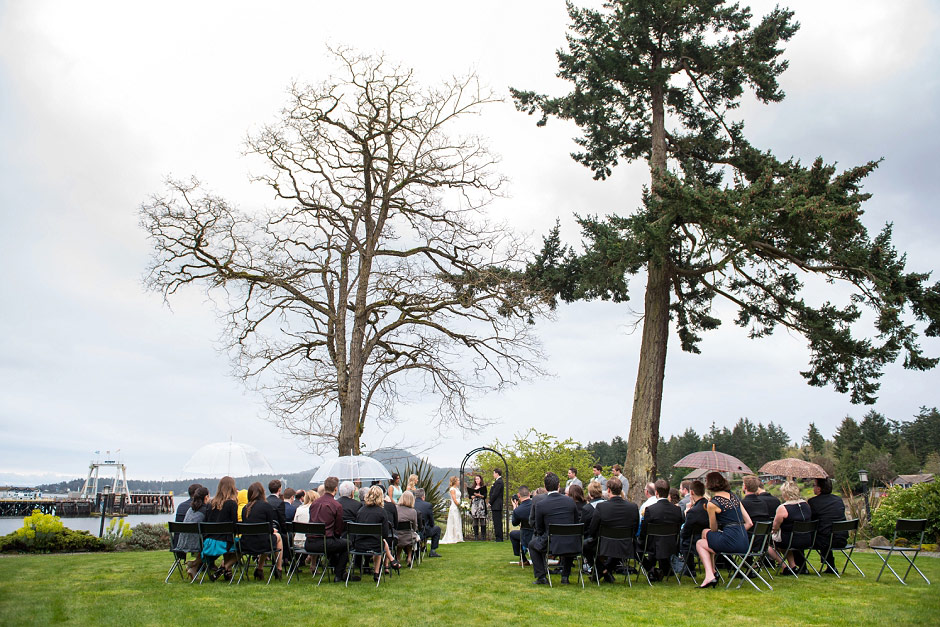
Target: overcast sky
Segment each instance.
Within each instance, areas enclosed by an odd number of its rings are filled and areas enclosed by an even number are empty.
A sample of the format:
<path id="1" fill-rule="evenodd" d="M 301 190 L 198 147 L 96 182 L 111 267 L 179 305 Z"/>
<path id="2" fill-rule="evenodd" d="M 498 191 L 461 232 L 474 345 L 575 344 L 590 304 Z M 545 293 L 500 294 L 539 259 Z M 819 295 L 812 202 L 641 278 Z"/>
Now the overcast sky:
<path id="1" fill-rule="evenodd" d="M 563 93 L 553 52 L 563 44 L 567 18 L 563 3 L 543 0 L 464 3 L 420 2 L 271 3 L 205 2 L 30 2 L 0 2 L 0 257 L 3 263 L 0 320 L 0 482 L 24 483 L 83 476 L 96 451 L 119 451 L 131 478 L 176 479 L 189 456 L 203 444 L 231 438 L 256 445 L 279 473 L 307 469 L 320 462 L 262 420 L 263 406 L 231 375 L 228 360 L 217 351 L 220 326 L 199 290 L 185 292 L 168 306 L 141 286 L 149 249 L 136 209 L 169 176 L 197 175 L 213 190 L 247 209 L 270 206 L 269 190 L 247 182 L 251 163 L 241 155 L 245 134 L 276 115 L 291 81 L 318 82 L 334 71 L 323 44 L 330 42 L 380 52 L 413 68 L 426 85 L 471 69 L 501 94 L 510 86 Z M 819 155 L 846 167 L 883 157 L 884 162 L 867 181 L 866 223 L 872 231 L 893 220 L 897 245 L 914 269 L 937 270 L 938 137 L 940 8 L 936 2 L 816 1 L 789 2 L 803 26 L 788 46 L 784 103 L 767 106 L 749 102 L 741 109 L 753 144 L 808 161 Z M 388 436 L 367 429 L 364 445 L 422 444 L 435 465 L 458 465 L 466 451 L 535 426 L 545 433 L 587 441 L 627 436 L 640 337 L 632 330 L 646 278 L 638 277 L 632 304 L 584 303 L 561 307 L 554 319 L 537 325 L 553 376 L 485 398 L 476 409 L 498 423 L 475 433 L 425 431 L 434 401 L 400 407 L 403 423 Z M 804 339 L 780 331 L 768 340 L 748 341 L 727 315 L 721 330 L 707 334 L 699 357 L 681 353 L 674 334 L 667 364 L 662 420 L 664 435 L 733 424 L 741 417 L 781 424 L 793 439 L 802 439 L 811 420 L 830 438 L 842 417 L 867 412 L 830 388 L 810 388 L 798 374 L 808 363 Z M 509 197 L 492 206 L 493 215 L 538 240 L 560 217 L 567 241 L 579 241 L 572 213 L 626 213 L 639 202 L 640 186 L 648 179 L 644 165 L 621 166 L 607 182 L 593 182 L 590 171 L 569 159 L 577 129 L 554 121 L 541 130 L 508 102 L 488 108 L 480 121 L 510 180 Z M 875 408 L 893 419 L 909 419 L 921 405 L 938 406 L 938 372 L 916 373 L 889 367 Z M 755 13 L 767 13 L 776 3 L 752 2 Z M 932 355 L 940 354 L 940 341 L 923 342 Z"/>

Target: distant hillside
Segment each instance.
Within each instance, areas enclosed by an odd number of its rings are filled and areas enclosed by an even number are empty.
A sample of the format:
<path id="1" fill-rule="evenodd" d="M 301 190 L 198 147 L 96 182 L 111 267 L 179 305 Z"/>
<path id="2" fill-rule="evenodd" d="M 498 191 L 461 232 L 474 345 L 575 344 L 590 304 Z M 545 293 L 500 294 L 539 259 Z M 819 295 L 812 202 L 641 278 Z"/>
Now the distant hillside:
<path id="1" fill-rule="evenodd" d="M 174 481 L 144 480 L 128 480 L 128 486 L 131 492 L 166 492 L 171 491 L 175 494 L 185 493 L 191 483 L 199 483 L 208 487 L 213 492 L 218 482 L 217 478 L 197 478 Z M 296 489 L 305 489 L 312 486 L 310 481 L 317 469 L 316 467 L 304 471 L 274 475 L 257 475 L 236 477 L 236 487 L 242 490 L 255 481 L 259 481 L 266 486 L 271 479 L 278 478 L 288 487 Z M 375 451 L 369 455 L 382 462 L 389 472 L 399 472 L 403 474 L 406 466 L 411 462 L 418 462 L 420 458 L 403 449 L 388 448 Z M 70 491 L 79 491 L 85 480 L 80 478 L 71 481 L 35 486 L 44 492 L 64 494 Z M 457 474 L 459 468 L 439 468 L 432 465 L 432 475 L 435 481 L 442 480 L 446 483 L 449 476 Z M 408 479 L 403 477 L 403 482 Z"/>

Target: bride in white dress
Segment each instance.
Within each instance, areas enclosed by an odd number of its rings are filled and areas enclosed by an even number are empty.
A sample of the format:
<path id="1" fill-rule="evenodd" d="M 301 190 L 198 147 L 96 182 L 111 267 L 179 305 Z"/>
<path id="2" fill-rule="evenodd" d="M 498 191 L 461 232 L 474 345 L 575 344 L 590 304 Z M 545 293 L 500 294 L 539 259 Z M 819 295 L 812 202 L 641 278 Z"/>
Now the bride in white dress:
<path id="1" fill-rule="evenodd" d="M 462 521 L 459 508 L 460 496 L 458 485 L 458 477 L 453 475 L 450 479 L 449 495 L 450 503 L 446 529 L 444 535 L 440 540 L 440 544 L 450 544 L 463 542 Z"/>

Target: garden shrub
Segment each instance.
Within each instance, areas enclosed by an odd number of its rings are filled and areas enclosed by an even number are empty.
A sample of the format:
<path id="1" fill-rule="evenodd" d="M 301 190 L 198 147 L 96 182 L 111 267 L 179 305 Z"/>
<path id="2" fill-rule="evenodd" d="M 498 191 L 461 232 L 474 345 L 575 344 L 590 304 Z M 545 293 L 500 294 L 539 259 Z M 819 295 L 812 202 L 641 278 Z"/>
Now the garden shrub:
<path id="1" fill-rule="evenodd" d="M 166 523 L 158 524 L 141 523 L 133 527 L 130 537 L 125 541 L 125 547 L 129 549 L 146 550 L 158 550 L 170 548 L 170 536 Z"/>
<path id="2" fill-rule="evenodd" d="M 940 537 L 940 482 L 934 482 L 917 484 L 907 489 L 896 486 L 891 488 L 882 500 L 879 507 L 873 512 L 871 524 L 875 532 L 889 538 L 893 536 L 896 522 L 900 518 L 927 518 L 927 526 L 924 542 L 933 542 Z"/>

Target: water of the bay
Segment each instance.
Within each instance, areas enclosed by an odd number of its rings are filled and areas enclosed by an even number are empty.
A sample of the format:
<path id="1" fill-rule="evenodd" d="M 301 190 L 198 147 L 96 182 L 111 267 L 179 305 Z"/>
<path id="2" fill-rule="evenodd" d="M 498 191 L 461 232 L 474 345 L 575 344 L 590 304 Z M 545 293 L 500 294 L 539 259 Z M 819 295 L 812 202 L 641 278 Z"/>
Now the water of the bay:
<path id="1" fill-rule="evenodd" d="M 101 522 L 99 517 L 78 517 L 76 518 L 61 518 L 64 525 L 68 528 L 75 530 L 86 530 L 97 536 Z M 134 515 L 126 516 L 122 519 L 132 527 L 140 523 L 147 523 L 151 524 L 167 522 L 175 519 L 173 514 L 156 514 L 154 515 Z M 23 518 L 0 518 L 0 535 L 7 535 L 23 525 Z M 174 507 L 184 500 L 189 496 L 174 496 Z M 105 528 L 112 519 L 110 517 L 105 520 Z"/>

